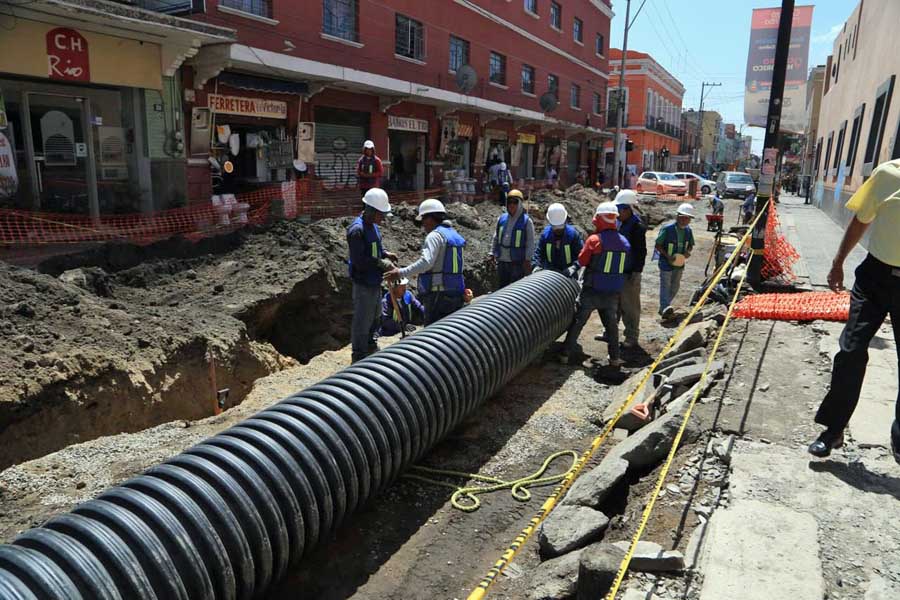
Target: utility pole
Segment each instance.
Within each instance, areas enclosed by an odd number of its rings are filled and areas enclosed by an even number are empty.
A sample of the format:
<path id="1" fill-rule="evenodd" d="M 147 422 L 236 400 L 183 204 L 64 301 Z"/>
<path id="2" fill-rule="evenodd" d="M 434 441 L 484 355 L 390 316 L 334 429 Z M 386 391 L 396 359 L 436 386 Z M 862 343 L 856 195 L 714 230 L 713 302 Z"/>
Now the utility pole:
<path id="1" fill-rule="evenodd" d="M 794 0 L 782 0 L 770 95 L 765 136 L 763 147 L 763 161 L 765 157 L 765 149 L 775 147 L 779 137 L 783 97 L 794 9 Z M 748 267 L 748 280 L 755 289 L 761 285 L 761 270 L 765 245 L 768 206 L 770 198 L 774 190 L 774 175 L 770 181 L 765 181 L 761 172 L 758 187 L 756 206 L 756 214 L 763 213 L 752 233 L 751 242 L 751 255 Z"/>
<path id="2" fill-rule="evenodd" d="M 698 146 L 699 150 L 698 155 L 698 171 L 702 171 L 703 157 L 703 106 L 705 95 L 705 90 L 707 87 L 711 88 L 721 86 L 721 83 L 712 83 L 702 82 L 700 102 L 698 114 Z"/>
<path id="3" fill-rule="evenodd" d="M 617 185 L 622 186 L 622 181 L 620 177 L 620 148 L 621 130 L 623 126 L 625 102 L 624 85 L 624 81 L 626 66 L 628 35 L 629 30 L 645 4 L 646 0 L 643 1 L 635 14 L 634 19 L 630 19 L 630 12 L 631 0 L 627 0 L 626 9 L 624 35 L 620 70 L 618 88 L 616 95 L 616 122 L 613 149 L 614 154 L 613 185 Z"/>

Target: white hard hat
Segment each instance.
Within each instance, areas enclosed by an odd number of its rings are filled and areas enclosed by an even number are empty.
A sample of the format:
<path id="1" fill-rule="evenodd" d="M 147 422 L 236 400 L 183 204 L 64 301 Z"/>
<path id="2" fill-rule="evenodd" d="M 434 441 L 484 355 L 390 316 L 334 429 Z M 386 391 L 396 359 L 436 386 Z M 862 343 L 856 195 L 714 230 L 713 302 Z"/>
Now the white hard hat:
<path id="1" fill-rule="evenodd" d="M 405 278 L 401 278 L 397 283 L 397 285 L 408 285 L 409 283 L 409 279 L 404 277 Z"/>
<path id="2" fill-rule="evenodd" d="M 363 203 L 368 206 L 373 208 L 383 213 L 391 213 L 391 208 L 389 202 L 388 194 L 382 188 L 370 188 L 365 194 L 363 198 Z"/>
<path id="3" fill-rule="evenodd" d="M 417 220 L 428 214 L 441 213 L 446 213 L 446 209 L 442 202 L 436 199 L 430 198 L 423 201 L 418 208 L 418 215 Z"/>
<path id="4" fill-rule="evenodd" d="M 559 203 L 553 203 L 548 207 L 546 215 L 551 226 L 558 227 L 564 225 L 568 216 L 567 211 L 563 205 Z"/>
<path id="5" fill-rule="evenodd" d="M 684 203 L 679 206 L 677 210 L 677 214 L 681 216 L 687 216 L 693 218 L 694 216 L 694 207 L 689 203 Z"/>
<path id="6" fill-rule="evenodd" d="M 363 145 L 364 150 L 365 149 L 374 149 L 375 145 L 373 141 L 371 140 L 366 140 Z"/>
<path id="7" fill-rule="evenodd" d="M 618 210 L 615 203 L 607 201 L 600 204 L 597 208 L 595 215 L 609 215 L 618 216 Z"/>
<path id="8" fill-rule="evenodd" d="M 614 202 L 617 206 L 627 206 L 632 207 L 638 205 L 637 195 L 635 191 L 628 189 L 617 192 Z"/>

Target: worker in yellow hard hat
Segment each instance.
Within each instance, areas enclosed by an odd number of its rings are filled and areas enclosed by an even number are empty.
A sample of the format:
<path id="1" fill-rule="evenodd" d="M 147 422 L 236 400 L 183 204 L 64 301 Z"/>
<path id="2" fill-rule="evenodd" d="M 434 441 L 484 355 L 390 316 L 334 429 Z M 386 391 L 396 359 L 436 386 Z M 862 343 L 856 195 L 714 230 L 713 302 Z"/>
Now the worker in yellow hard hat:
<path id="1" fill-rule="evenodd" d="M 533 223 L 526 211 L 524 205 L 524 197 L 521 191 L 513 188 L 507 195 L 506 202 L 506 211 L 498 218 L 496 228 L 492 242 L 492 258 L 496 261 L 499 280 L 498 289 L 517 281 L 531 272 L 532 266 L 531 260 L 534 254 L 535 242 L 535 232 Z"/>

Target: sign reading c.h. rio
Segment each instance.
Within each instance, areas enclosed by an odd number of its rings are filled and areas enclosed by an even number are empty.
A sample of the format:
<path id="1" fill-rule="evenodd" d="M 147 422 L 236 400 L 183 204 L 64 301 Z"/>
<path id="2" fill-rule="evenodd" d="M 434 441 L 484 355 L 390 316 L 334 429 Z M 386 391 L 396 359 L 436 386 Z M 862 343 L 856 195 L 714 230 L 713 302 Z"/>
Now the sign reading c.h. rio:
<path id="1" fill-rule="evenodd" d="M 781 8 L 753 9 L 749 51 L 746 70 L 744 120 L 749 125 L 766 127 L 769 100 L 774 64 Z M 794 9 L 780 125 L 781 131 L 802 132 L 805 126 L 806 100 L 806 85 L 813 6 L 798 6 Z"/>
<path id="2" fill-rule="evenodd" d="M 74 29 L 64 28 L 56 28 L 46 32 L 46 49 L 48 61 L 48 75 L 50 79 L 69 81 L 90 82 L 90 67 L 88 41 L 83 35 Z"/>

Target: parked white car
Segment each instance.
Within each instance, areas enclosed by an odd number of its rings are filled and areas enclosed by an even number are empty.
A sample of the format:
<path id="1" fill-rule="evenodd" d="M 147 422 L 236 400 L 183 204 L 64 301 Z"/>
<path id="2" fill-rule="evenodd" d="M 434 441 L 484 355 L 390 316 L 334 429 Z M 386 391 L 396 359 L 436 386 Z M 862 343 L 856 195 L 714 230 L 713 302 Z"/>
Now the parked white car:
<path id="1" fill-rule="evenodd" d="M 684 180 L 686 184 L 690 185 L 691 180 L 698 180 L 698 188 L 702 194 L 707 195 L 713 193 L 716 188 L 716 182 L 702 177 L 694 173 L 686 172 L 677 172 L 673 174 L 677 179 Z"/>

